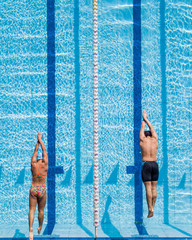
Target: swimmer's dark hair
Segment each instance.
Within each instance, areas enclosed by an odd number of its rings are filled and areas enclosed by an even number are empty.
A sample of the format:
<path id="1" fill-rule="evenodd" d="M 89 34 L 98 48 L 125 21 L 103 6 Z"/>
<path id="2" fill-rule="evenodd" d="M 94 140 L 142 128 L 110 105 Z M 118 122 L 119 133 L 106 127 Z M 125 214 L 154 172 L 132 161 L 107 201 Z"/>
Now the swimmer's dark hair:
<path id="1" fill-rule="evenodd" d="M 151 131 L 144 131 L 145 136 L 147 137 L 148 136 L 152 137 L 152 135 Z"/>

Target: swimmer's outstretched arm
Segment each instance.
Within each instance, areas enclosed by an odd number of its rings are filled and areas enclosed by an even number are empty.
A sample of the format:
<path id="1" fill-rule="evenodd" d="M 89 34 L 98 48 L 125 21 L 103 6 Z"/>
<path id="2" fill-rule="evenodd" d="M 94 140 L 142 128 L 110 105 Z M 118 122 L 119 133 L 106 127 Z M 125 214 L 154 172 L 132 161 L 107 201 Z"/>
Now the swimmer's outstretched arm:
<path id="1" fill-rule="evenodd" d="M 43 137 L 39 131 L 38 136 L 38 141 L 41 146 L 43 153 L 43 157 L 42 161 L 46 163 L 44 164 L 48 164 L 48 155 L 44 144 L 42 140 L 42 136 Z"/>
<path id="2" fill-rule="evenodd" d="M 153 137 L 158 138 L 158 137 L 151 123 L 150 122 L 147 118 L 147 114 L 145 110 L 143 112 L 143 120 L 145 121 L 149 128 Z"/>
<path id="3" fill-rule="evenodd" d="M 145 121 L 143 120 L 141 125 L 140 134 L 140 140 L 142 141 L 145 136 L 144 132 L 145 128 Z"/>
<path id="4" fill-rule="evenodd" d="M 32 164 L 37 162 L 37 158 L 39 146 L 39 142 L 37 142 L 35 148 L 31 161 L 31 166 Z"/>

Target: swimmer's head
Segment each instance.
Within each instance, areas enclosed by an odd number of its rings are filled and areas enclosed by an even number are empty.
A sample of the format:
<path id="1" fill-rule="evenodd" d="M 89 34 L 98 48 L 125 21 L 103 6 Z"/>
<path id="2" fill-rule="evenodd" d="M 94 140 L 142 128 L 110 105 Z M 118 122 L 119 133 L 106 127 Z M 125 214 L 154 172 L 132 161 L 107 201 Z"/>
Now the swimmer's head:
<path id="1" fill-rule="evenodd" d="M 42 153 L 38 153 L 37 157 L 37 161 L 40 160 L 44 159 L 43 158 Z"/>
<path id="2" fill-rule="evenodd" d="M 145 131 L 144 133 L 146 137 L 148 136 L 152 137 L 152 135 L 151 131 Z"/>

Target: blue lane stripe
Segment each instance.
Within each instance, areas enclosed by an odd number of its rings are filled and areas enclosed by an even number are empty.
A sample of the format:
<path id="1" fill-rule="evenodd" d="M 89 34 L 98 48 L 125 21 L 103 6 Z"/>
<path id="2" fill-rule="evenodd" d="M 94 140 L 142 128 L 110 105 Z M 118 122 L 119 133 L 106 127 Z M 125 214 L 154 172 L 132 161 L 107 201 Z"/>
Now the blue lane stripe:
<path id="1" fill-rule="evenodd" d="M 164 196 L 164 223 L 167 224 L 169 223 L 169 216 L 168 207 L 169 203 L 168 198 L 169 191 L 168 184 L 168 166 L 167 145 L 167 125 L 166 121 L 167 111 L 167 99 L 166 78 L 166 52 L 165 54 L 166 48 L 165 25 L 165 2 L 166 1 L 162 0 L 160 2 L 160 43 L 161 63 L 161 69 L 162 89 L 161 95 L 162 101 L 162 118 L 163 116 L 162 122 L 162 126 L 163 146 L 162 144 L 163 152 L 163 166 L 162 170 L 164 183 L 164 190 L 163 188 Z"/>
<path id="2" fill-rule="evenodd" d="M 55 137 L 55 133 L 56 111 L 55 86 L 55 0 L 47 0 L 47 63 L 48 71 L 47 75 L 48 93 L 48 150 L 49 164 L 47 188 L 48 189 L 47 193 L 48 203 L 47 202 L 48 208 L 48 223 L 46 228 L 43 234 L 46 235 L 46 234 L 50 235 L 52 232 L 56 221 L 55 214 L 56 207 L 55 196 L 56 198 L 55 189 L 55 174 L 63 174 L 63 167 L 59 166 L 54 166 L 56 165 L 55 142 L 56 138 Z"/>
<path id="3" fill-rule="evenodd" d="M 127 174 L 134 174 L 135 184 L 135 222 L 139 235 L 148 235 L 148 234 L 143 224 L 143 198 L 142 185 L 141 172 L 142 160 L 140 152 L 140 142 L 139 135 L 141 124 L 141 109 L 142 111 L 141 102 L 141 0 L 134 0 L 133 3 L 133 66 L 134 96 L 134 166 L 127 166 Z"/>
<path id="4" fill-rule="evenodd" d="M 142 185 L 141 172 L 142 160 L 140 150 L 140 142 L 139 135 L 141 124 L 141 113 L 142 109 L 141 102 L 141 0 L 134 0 L 133 3 L 133 66 L 134 96 L 134 166 L 127 166 L 127 174 L 134 174 L 135 184 L 135 222 L 139 235 L 148 235 L 148 234 L 143 224 L 143 198 Z"/>
<path id="5" fill-rule="evenodd" d="M 133 3 L 133 65 L 134 77 L 133 75 L 134 81 L 134 153 L 135 175 L 135 222 L 138 223 L 142 223 L 143 221 L 143 209 L 142 188 L 142 184 L 140 171 L 141 169 L 141 158 L 139 140 L 139 135 L 141 124 L 141 0 L 134 0 Z"/>
<path id="6" fill-rule="evenodd" d="M 55 162 L 55 114 L 56 110 L 55 99 L 55 1 L 53 0 L 47 0 L 47 51 L 48 73 L 48 152 L 49 160 L 48 183 L 48 224 L 45 233 L 47 234 L 51 234 L 53 230 L 55 223 L 55 176 L 54 172 Z"/>
<path id="7" fill-rule="evenodd" d="M 74 0 L 74 38 L 75 48 L 74 52 L 75 56 L 75 92 L 76 106 L 75 127 L 76 132 L 75 141 L 76 161 L 76 220 L 77 224 L 81 226 L 82 224 L 81 200 L 81 164 L 80 160 L 81 156 L 81 133 L 80 112 L 80 72 L 79 51 L 79 0 Z"/>

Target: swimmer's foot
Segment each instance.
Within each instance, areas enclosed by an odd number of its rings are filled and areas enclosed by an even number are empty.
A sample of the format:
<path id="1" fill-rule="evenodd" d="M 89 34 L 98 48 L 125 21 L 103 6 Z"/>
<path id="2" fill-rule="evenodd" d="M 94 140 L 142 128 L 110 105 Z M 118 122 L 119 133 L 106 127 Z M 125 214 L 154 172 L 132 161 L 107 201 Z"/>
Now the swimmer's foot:
<path id="1" fill-rule="evenodd" d="M 38 227 L 37 230 L 38 230 L 38 234 L 40 234 L 42 227 Z"/>
<path id="2" fill-rule="evenodd" d="M 33 240 L 33 231 L 30 231 L 29 234 L 29 240 Z"/>
<path id="3" fill-rule="evenodd" d="M 149 211 L 147 218 L 149 218 L 153 217 L 154 213 L 153 211 Z"/>

